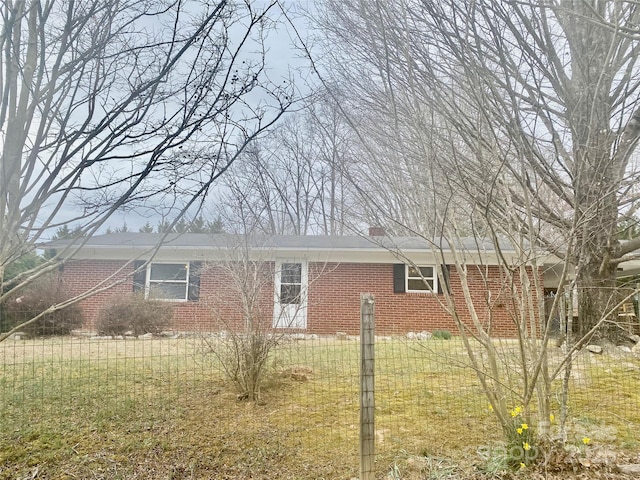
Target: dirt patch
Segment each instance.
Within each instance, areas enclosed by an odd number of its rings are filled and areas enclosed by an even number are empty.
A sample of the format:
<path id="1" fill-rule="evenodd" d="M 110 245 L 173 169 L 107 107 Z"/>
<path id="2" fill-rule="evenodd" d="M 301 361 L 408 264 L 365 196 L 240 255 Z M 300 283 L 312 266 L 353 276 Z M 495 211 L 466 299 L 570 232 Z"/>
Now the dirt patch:
<path id="1" fill-rule="evenodd" d="M 593 449 L 586 456 L 583 452 L 567 450 L 560 447 L 544 460 L 545 461 L 527 467 L 512 469 L 501 467 L 489 460 L 480 462 L 471 460 L 473 455 L 469 455 L 466 460 L 457 457 L 409 456 L 394 463 L 390 468 L 385 480 L 415 480 L 436 479 L 463 480 L 517 480 L 521 479 L 534 480 L 573 480 L 592 479 L 625 480 L 640 478 L 640 455 L 631 455 L 604 449 Z"/>

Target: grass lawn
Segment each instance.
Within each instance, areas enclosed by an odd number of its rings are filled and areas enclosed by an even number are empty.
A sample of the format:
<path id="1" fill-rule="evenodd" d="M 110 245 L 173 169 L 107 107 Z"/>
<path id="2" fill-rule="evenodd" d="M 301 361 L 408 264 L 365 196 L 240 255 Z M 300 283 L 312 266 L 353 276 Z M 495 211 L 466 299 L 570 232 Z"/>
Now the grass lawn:
<path id="1" fill-rule="evenodd" d="M 238 400 L 234 386 L 226 381 L 214 356 L 205 353 L 197 339 L 112 340 L 106 341 L 55 338 L 0 343 L 0 478 L 81 479 L 180 479 L 184 478 L 255 479 L 347 479 L 358 476 L 358 398 L 359 342 L 321 339 L 292 342 L 273 352 L 270 372 L 261 400 L 255 404 Z M 400 340 L 380 341 L 376 346 L 376 425 L 378 478 L 405 468 L 406 461 L 414 455 L 469 463 L 478 460 L 477 448 L 497 443 L 501 436 L 459 342 L 454 339 L 420 343 Z M 631 356 L 619 359 L 581 355 L 573 381 L 571 432 L 577 444 L 584 435 L 592 439 L 590 448 L 604 447 L 631 452 L 640 450 L 637 430 L 640 425 L 640 360 Z M 277 373 L 290 366 L 303 366 L 312 372 L 304 382 L 283 377 Z"/>

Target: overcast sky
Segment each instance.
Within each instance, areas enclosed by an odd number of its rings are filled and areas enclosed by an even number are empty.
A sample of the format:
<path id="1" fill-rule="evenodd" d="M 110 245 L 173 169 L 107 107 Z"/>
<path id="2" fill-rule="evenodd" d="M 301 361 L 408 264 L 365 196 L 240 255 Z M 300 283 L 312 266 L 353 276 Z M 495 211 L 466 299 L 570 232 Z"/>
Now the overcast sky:
<path id="1" fill-rule="evenodd" d="M 286 23 L 286 19 L 282 18 L 277 29 L 271 32 L 268 37 L 267 49 L 269 49 L 266 70 L 268 77 L 272 82 L 277 83 L 293 78 L 300 97 L 308 94 L 311 78 L 309 64 L 300 50 L 295 47 L 296 40 L 296 33 L 291 26 Z M 154 227 L 162 221 L 162 210 L 169 220 L 176 215 L 164 205 L 153 205 L 148 208 L 116 212 L 107 222 L 101 231 L 105 231 L 108 228 L 114 229 L 126 224 L 129 230 L 136 231 L 148 222 Z M 288 16 L 293 22 L 298 32 L 305 38 L 307 30 L 305 20 L 300 16 L 300 12 L 309 8 L 309 2 L 305 0 L 283 2 L 283 7 L 287 9 Z M 216 215 L 215 206 L 215 199 L 216 195 L 215 190 L 207 200 L 202 215 L 208 220 L 214 220 Z M 260 0 L 253 2 L 259 6 L 266 4 L 266 0 Z M 70 206 L 70 210 L 74 208 Z"/>

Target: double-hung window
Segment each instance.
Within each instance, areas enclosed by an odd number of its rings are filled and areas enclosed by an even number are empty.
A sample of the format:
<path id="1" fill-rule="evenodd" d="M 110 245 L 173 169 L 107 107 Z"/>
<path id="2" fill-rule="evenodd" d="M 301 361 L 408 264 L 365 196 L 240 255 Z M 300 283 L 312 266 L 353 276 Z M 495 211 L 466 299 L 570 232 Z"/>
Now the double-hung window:
<path id="1" fill-rule="evenodd" d="M 434 266 L 420 266 L 406 265 L 406 292 L 437 292 L 437 275 Z"/>
<path id="2" fill-rule="evenodd" d="M 134 261 L 133 291 L 143 293 L 145 298 L 170 301 L 197 301 L 199 297 L 200 285 L 200 276 L 203 265 L 201 261 L 185 262 L 153 262 L 146 265 L 144 261 Z"/>
<path id="3" fill-rule="evenodd" d="M 148 298 L 153 299 L 181 301 L 186 301 L 188 297 L 189 263 L 153 263 L 149 266 L 148 273 Z"/>

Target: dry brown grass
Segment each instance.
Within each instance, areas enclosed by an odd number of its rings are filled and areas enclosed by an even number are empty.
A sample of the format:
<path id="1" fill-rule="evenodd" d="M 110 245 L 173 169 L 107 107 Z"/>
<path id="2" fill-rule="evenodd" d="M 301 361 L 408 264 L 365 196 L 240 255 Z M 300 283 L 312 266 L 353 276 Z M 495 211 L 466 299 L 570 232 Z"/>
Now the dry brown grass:
<path id="1" fill-rule="evenodd" d="M 2 421 L 0 433 L 0 478 L 176 479 L 180 478 L 263 479 L 351 478 L 358 475 L 358 342 L 322 339 L 289 343 L 272 355 L 272 371 L 260 403 L 238 402 L 233 386 L 224 380 L 213 356 L 205 355 L 197 339 L 179 339 L 90 341 L 86 339 L 48 339 L 0 343 L 0 410 Z M 501 438 L 474 375 L 467 367 L 462 346 L 456 341 L 435 340 L 425 344 L 395 340 L 377 344 L 377 463 L 380 478 L 396 471 L 403 478 L 470 478 L 470 464 L 479 463 L 478 447 L 495 444 Z M 572 430 L 577 446 L 582 435 L 589 435 L 592 450 L 607 448 L 629 455 L 640 448 L 635 431 L 640 425 L 640 362 L 634 358 L 615 359 L 606 356 L 582 358 L 572 403 Z M 303 367 L 307 378 L 297 379 L 276 374 L 293 366 Z M 428 459 L 430 467 L 415 463 L 415 458 Z"/>

